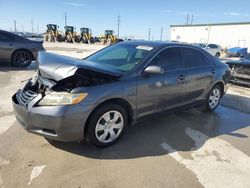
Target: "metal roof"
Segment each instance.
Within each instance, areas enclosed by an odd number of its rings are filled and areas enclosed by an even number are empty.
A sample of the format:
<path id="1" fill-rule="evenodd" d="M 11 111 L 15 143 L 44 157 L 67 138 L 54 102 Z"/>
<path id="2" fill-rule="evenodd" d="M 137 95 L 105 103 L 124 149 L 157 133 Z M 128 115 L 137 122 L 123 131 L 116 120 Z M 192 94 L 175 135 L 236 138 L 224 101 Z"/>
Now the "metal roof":
<path id="1" fill-rule="evenodd" d="M 188 24 L 178 25 L 170 25 L 170 27 L 186 27 L 201 26 L 216 26 L 231 25 L 250 25 L 250 22 L 232 22 L 230 23 L 216 23 L 200 24 L 190 24 L 186 25 Z"/>

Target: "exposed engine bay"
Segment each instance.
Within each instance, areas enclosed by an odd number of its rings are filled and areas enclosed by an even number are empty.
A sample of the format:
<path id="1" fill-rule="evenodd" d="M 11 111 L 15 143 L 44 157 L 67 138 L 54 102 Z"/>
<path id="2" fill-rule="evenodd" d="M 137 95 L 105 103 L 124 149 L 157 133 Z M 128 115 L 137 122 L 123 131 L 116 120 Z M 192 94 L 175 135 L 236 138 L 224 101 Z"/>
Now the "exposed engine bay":
<path id="1" fill-rule="evenodd" d="M 229 64 L 230 69 L 231 67 L 231 81 L 234 82 L 238 82 L 244 84 L 250 85 L 250 65 L 239 64 L 235 64 L 231 63 L 232 64 Z"/>
<path id="2" fill-rule="evenodd" d="M 68 77 L 57 81 L 41 76 L 40 72 L 38 70 L 38 74 L 27 83 L 24 89 L 25 90 L 30 90 L 37 93 L 41 93 L 44 96 L 46 92 L 50 91 L 63 92 L 70 92 L 74 89 L 78 87 L 89 87 L 107 83 L 112 82 L 118 79 L 118 77 L 116 76 L 110 75 L 103 73 L 81 68 L 78 68 L 74 75 Z"/>

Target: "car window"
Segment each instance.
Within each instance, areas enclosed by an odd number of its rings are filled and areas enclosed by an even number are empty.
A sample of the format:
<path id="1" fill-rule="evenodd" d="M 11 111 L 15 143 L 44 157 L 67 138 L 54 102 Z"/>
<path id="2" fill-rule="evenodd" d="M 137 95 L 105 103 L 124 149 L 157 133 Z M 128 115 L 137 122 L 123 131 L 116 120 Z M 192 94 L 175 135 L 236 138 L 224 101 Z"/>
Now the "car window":
<path id="1" fill-rule="evenodd" d="M 14 41 L 15 37 L 12 35 L 7 34 L 2 32 L 0 32 L 0 41 L 3 42 Z"/>
<path id="2" fill-rule="evenodd" d="M 186 48 L 182 48 L 182 55 L 185 69 L 186 68 L 200 67 L 205 65 L 203 57 L 203 54 L 199 51 L 194 49 Z"/>
<path id="3" fill-rule="evenodd" d="M 205 65 L 209 66 L 210 65 L 215 65 L 212 60 L 205 55 L 203 55 L 204 60 L 205 64 Z"/>
<path id="4" fill-rule="evenodd" d="M 209 44 L 208 47 L 214 49 L 214 48 L 218 48 L 218 46 L 214 44 Z"/>
<path id="5" fill-rule="evenodd" d="M 181 58 L 180 51 L 178 47 L 172 47 L 174 48 L 169 48 L 164 50 L 157 55 L 151 62 L 151 65 L 157 65 L 162 67 L 166 70 L 164 71 L 173 70 L 181 69 L 182 67 L 182 63 Z"/>

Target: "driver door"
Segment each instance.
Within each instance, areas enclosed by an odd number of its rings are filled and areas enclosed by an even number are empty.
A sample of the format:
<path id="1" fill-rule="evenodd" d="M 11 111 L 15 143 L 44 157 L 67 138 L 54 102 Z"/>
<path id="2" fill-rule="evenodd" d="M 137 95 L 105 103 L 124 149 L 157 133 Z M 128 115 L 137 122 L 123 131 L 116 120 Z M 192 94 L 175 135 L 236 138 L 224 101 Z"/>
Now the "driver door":
<path id="1" fill-rule="evenodd" d="M 186 84 L 187 74 L 183 69 L 183 67 L 180 50 L 178 47 L 172 47 L 166 49 L 162 51 L 150 62 L 148 66 L 152 65 L 161 67 L 164 69 L 163 73 L 158 74 L 152 73 L 143 73 L 137 77 L 137 117 L 139 117 L 155 113 L 177 107 L 183 105 L 185 95 L 187 91 L 187 82 Z"/>

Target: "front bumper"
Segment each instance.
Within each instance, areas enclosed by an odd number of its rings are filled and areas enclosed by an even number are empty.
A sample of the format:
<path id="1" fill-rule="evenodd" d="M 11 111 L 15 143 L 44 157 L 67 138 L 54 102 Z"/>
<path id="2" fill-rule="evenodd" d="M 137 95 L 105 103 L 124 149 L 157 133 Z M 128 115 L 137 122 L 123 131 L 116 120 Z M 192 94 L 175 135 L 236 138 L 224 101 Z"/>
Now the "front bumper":
<path id="1" fill-rule="evenodd" d="M 17 92 L 12 98 L 13 107 L 16 118 L 20 123 L 23 127 L 25 129 L 29 132 L 48 138 L 55 140 L 64 141 L 78 141 L 84 139 L 84 129 L 88 116 L 89 116 L 91 107 L 81 105 L 80 103 L 75 105 L 63 106 L 38 106 L 33 102 L 36 98 L 31 101 L 26 105 L 19 104 L 17 97 Z M 33 106 L 32 101 L 34 104 Z"/>

